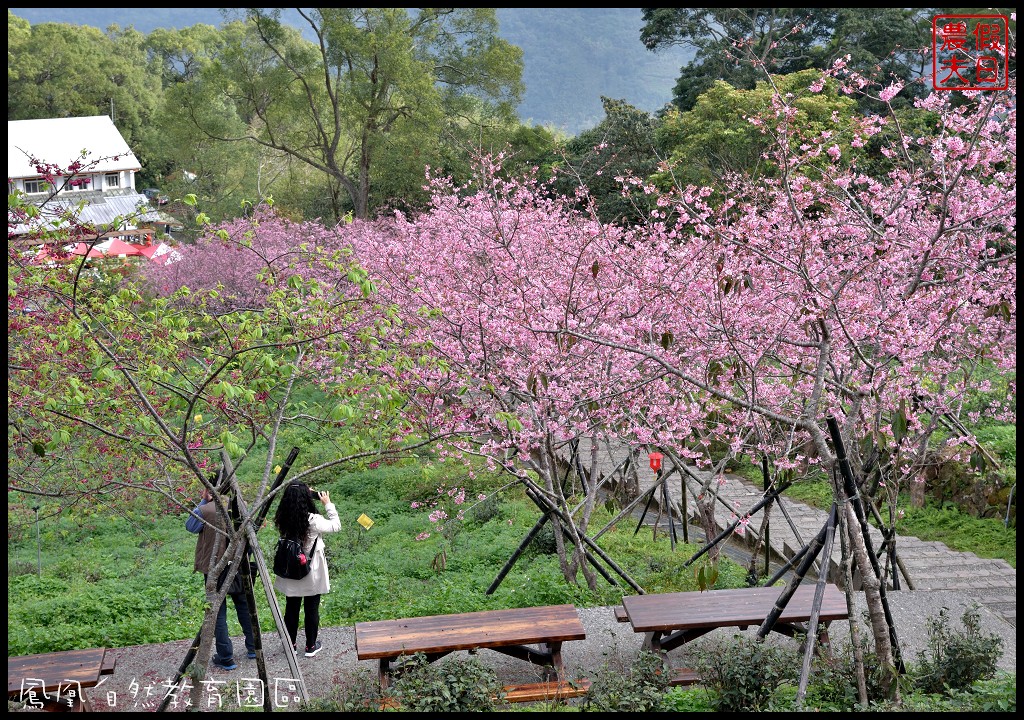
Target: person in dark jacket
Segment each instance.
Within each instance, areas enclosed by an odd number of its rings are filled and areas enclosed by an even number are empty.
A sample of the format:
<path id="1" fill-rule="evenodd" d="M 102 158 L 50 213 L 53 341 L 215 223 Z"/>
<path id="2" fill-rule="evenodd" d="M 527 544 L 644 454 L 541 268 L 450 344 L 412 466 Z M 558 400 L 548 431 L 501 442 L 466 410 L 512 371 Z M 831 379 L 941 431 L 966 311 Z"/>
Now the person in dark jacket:
<path id="1" fill-rule="evenodd" d="M 204 585 L 211 568 L 215 566 L 226 550 L 227 536 L 220 533 L 215 528 L 224 529 L 223 519 L 216 507 L 211 493 L 204 487 L 200 502 L 190 514 L 185 526 L 190 532 L 198 534 L 194 563 L 194 571 L 203 573 Z M 219 607 L 215 628 L 215 651 L 211 662 L 214 667 L 225 670 L 233 670 L 237 668 L 233 653 L 233 646 L 228 629 L 226 599 Z M 256 657 L 254 636 L 246 594 L 242 592 L 229 593 L 245 638 L 247 656 L 251 659 Z M 216 559 L 213 554 L 215 544 L 219 549 Z"/>

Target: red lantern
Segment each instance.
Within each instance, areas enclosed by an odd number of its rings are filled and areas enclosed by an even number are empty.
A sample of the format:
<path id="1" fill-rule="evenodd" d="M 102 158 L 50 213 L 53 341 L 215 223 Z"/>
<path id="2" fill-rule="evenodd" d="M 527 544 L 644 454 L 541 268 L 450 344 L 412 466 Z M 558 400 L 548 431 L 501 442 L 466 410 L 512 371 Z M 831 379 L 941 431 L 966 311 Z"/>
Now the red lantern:
<path id="1" fill-rule="evenodd" d="M 661 469 L 661 464 L 663 456 L 661 453 L 655 452 L 651 452 L 649 456 L 650 465 L 651 469 L 657 472 Z"/>

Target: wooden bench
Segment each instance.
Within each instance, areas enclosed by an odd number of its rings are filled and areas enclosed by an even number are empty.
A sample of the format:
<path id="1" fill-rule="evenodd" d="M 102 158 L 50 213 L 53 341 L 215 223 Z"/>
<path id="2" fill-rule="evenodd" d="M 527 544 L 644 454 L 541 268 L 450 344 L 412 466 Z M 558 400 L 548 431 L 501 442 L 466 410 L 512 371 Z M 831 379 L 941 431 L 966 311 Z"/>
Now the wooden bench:
<path id="1" fill-rule="evenodd" d="M 760 626 L 775 606 L 785 588 L 773 587 L 637 595 L 623 598 L 623 609 L 634 631 L 646 633 L 644 648 L 656 653 L 663 653 L 719 628 Z M 797 588 L 774 624 L 773 631 L 792 636 L 807 634 L 806 623 L 812 615 L 815 588 L 813 584 L 804 584 Z M 835 585 L 826 585 L 818 615 L 818 640 L 824 644 L 828 643 L 827 627 L 833 621 L 848 618 L 845 594 Z"/>
<path id="2" fill-rule="evenodd" d="M 545 680 L 565 681 L 561 648 L 564 641 L 585 639 L 585 632 L 574 605 L 563 605 L 488 611 L 355 623 L 355 643 L 357 658 L 361 660 L 378 659 L 381 688 L 387 689 L 393 674 L 401 668 L 395 664 L 401 657 L 421 653 L 431 662 L 456 651 L 488 648 L 542 666 L 545 670 Z"/>
<path id="3" fill-rule="evenodd" d="M 88 711 L 92 709 L 86 690 L 99 684 L 102 675 L 113 674 L 117 660 L 103 648 L 91 648 L 8 658 L 8 697 L 38 709 L 60 711 Z"/>

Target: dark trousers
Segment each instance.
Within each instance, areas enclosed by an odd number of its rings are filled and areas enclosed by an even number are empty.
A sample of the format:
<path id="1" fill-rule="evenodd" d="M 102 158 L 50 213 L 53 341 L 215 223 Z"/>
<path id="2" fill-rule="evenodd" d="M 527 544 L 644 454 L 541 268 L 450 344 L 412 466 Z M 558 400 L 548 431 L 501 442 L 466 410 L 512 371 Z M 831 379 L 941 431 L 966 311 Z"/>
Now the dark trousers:
<path id="1" fill-rule="evenodd" d="M 237 618 L 243 632 L 247 654 L 255 653 L 255 638 L 248 604 L 245 592 L 229 595 L 235 608 Z"/>
<path id="2" fill-rule="evenodd" d="M 284 616 L 284 620 L 292 642 L 294 645 L 297 638 L 300 608 L 304 608 L 306 647 L 312 648 L 317 641 L 319 625 L 319 612 L 320 594 L 302 597 L 286 597 L 286 604 Z"/>
<path id="3" fill-rule="evenodd" d="M 211 660 L 216 664 L 227 665 L 233 661 L 233 644 L 230 638 L 227 619 L 227 603 L 225 598 L 218 611 L 215 627 L 215 651 Z M 242 629 L 248 654 L 255 652 L 254 634 L 245 593 L 229 595 L 235 608 L 237 618 Z"/>

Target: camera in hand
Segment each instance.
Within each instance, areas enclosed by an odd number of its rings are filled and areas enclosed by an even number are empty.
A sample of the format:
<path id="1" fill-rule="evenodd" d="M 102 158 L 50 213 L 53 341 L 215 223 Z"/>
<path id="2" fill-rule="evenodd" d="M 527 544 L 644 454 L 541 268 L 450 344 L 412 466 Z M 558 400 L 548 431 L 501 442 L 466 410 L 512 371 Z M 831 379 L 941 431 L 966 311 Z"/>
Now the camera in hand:
<path id="1" fill-rule="evenodd" d="M 309 489 L 311 499 L 315 501 L 319 499 L 319 491 L 311 488 Z"/>

